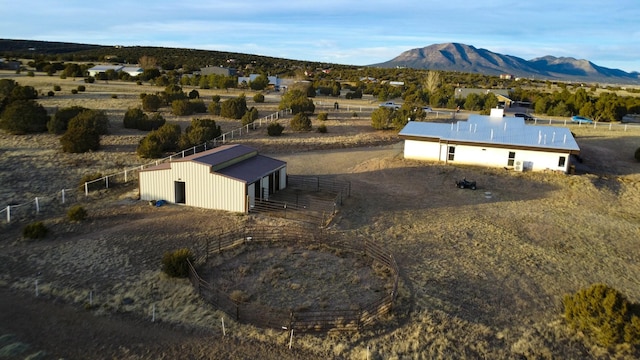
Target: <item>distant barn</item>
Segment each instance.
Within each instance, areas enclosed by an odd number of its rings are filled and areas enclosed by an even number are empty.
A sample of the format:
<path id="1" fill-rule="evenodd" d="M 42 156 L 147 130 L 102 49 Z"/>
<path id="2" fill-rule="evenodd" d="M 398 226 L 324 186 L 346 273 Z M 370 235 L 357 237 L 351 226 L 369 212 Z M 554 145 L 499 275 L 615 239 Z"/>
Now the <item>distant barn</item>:
<path id="1" fill-rule="evenodd" d="M 140 173 L 140 198 L 147 201 L 154 200 L 163 200 L 172 203 L 204 208 L 246 213 L 254 206 L 256 199 L 268 200 L 270 195 L 286 187 L 286 162 L 258 154 L 257 149 L 237 144 L 223 146 L 144 169 Z"/>

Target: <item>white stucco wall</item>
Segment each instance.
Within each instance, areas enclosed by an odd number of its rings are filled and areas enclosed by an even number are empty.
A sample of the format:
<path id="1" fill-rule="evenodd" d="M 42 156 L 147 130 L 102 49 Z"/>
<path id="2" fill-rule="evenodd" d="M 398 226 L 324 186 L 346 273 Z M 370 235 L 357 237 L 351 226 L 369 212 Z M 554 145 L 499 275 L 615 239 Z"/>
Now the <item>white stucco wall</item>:
<path id="1" fill-rule="evenodd" d="M 465 164 L 492 167 L 508 167 L 509 153 L 514 152 L 515 154 L 514 163 L 518 161 L 522 162 L 526 170 L 533 171 L 551 170 L 567 172 L 569 168 L 569 164 L 570 156 L 569 152 L 563 153 L 521 149 L 508 149 L 478 145 L 449 144 L 446 142 L 432 142 L 412 140 L 405 140 L 404 153 L 404 157 L 408 159 L 439 161 L 452 164 Z M 455 149 L 453 160 L 449 160 L 449 147 L 453 146 Z M 565 157 L 564 166 L 559 166 L 560 156 Z"/>

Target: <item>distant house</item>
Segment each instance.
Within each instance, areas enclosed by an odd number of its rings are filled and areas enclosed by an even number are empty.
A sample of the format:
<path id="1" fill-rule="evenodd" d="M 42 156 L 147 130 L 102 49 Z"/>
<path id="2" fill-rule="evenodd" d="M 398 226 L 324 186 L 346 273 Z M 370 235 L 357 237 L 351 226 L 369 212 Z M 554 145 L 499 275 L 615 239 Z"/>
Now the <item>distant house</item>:
<path id="1" fill-rule="evenodd" d="M 121 71 L 124 67 L 123 65 L 97 65 L 87 70 L 89 71 L 88 72 L 89 76 L 94 77 L 98 74 L 103 73 L 105 73 L 110 70 L 117 72 Z"/>
<path id="2" fill-rule="evenodd" d="M 377 79 L 372 77 L 360 77 L 359 80 L 360 81 L 362 82 L 373 83 L 377 82 Z"/>
<path id="3" fill-rule="evenodd" d="M 622 123 L 640 123 L 640 114 L 626 114 L 628 115 L 624 115 L 621 120 Z"/>
<path id="4" fill-rule="evenodd" d="M 20 69 L 21 63 L 20 61 L 9 60 L 2 58 L 0 58 L 0 69 L 5 70 L 16 70 Z"/>
<path id="5" fill-rule="evenodd" d="M 281 79 L 276 76 L 267 76 L 269 82 L 268 84 L 272 86 L 276 89 L 279 89 L 282 84 L 281 83 Z M 250 74 L 250 76 L 246 77 L 238 77 L 238 83 L 239 85 L 243 83 L 243 82 L 247 84 L 248 84 L 256 79 L 259 75 L 260 74 Z"/>
<path id="6" fill-rule="evenodd" d="M 399 137 L 404 139 L 404 157 L 410 159 L 436 161 L 448 164 L 463 164 L 493 167 L 503 167 L 519 171 L 529 170 L 534 171 L 550 170 L 568 172 L 570 168 L 571 155 L 578 155 L 580 151 L 579 147 L 569 129 L 563 127 L 527 125 L 521 117 L 504 117 L 502 109 L 493 109 L 491 116 L 471 115 L 467 121 L 460 121 L 453 123 L 410 122 L 399 132 Z"/>
<path id="7" fill-rule="evenodd" d="M 211 75 L 216 74 L 214 75 L 232 76 L 236 76 L 238 71 L 234 68 L 227 67 L 213 66 L 208 66 L 200 69 L 200 74 L 205 76 L 207 75 Z"/>
<path id="8" fill-rule="evenodd" d="M 257 149 L 237 144 L 235 145 L 226 145 L 142 170 L 139 177 L 140 195 L 141 200 L 163 200 L 173 203 L 204 208 L 246 213 L 254 206 L 256 199 L 268 200 L 270 195 L 286 187 L 286 163 L 282 161 L 258 154 Z"/>
<path id="9" fill-rule="evenodd" d="M 509 97 L 509 89 L 493 89 L 471 88 L 456 88 L 454 91 L 454 97 L 457 99 L 466 99 L 469 94 L 473 94 L 486 95 L 490 93 L 494 94 L 498 99 L 499 102 L 502 107 L 506 108 L 510 107 L 513 102 Z"/>
<path id="10" fill-rule="evenodd" d="M 120 71 L 127 73 L 133 77 L 138 76 L 144 73 L 144 69 L 140 68 L 142 67 L 134 66 L 124 66 Z"/>

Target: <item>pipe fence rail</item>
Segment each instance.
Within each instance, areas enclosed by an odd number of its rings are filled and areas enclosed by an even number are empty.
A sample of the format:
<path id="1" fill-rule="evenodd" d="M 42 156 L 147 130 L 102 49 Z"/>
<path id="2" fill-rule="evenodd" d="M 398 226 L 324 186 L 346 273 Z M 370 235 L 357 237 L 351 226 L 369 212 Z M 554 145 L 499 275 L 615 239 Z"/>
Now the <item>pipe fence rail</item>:
<path id="1" fill-rule="evenodd" d="M 251 131 L 266 126 L 292 113 L 288 108 L 260 118 L 251 123 L 223 134 L 210 141 L 176 153 L 149 163 L 126 169 L 120 172 L 109 174 L 93 180 L 87 181 L 83 184 L 75 188 L 62 189 L 54 194 L 37 196 L 30 200 L 15 204 L 9 204 L 0 209 L 0 218 L 5 219 L 1 223 L 9 224 L 15 221 L 33 221 L 39 214 L 62 211 L 66 205 L 83 201 L 83 197 L 88 199 L 91 192 L 104 189 L 108 189 L 117 185 L 137 181 L 139 171 L 167 162 L 185 157 L 223 145 L 244 135 Z"/>
<path id="2" fill-rule="evenodd" d="M 347 240 L 344 233 L 298 227 L 247 226 L 243 228 L 224 232 L 213 238 L 207 240 L 204 246 L 206 253 L 196 258 L 195 264 L 189 262 L 189 279 L 197 293 L 212 305 L 238 321 L 252 324 L 260 327 L 304 331 L 326 331 L 330 330 L 357 331 L 364 326 L 369 326 L 382 316 L 391 312 L 398 293 L 399 269 L 394 256 L 375 241 L 368 239 L 356 242 Z M 287 309 L 252 303 L 243 302 L 210 282 L 205 281 L 198 273 L 198 269 L 206 267 L 209 259 L 225 251 L 241 246 L 248 246 L 261 243 L 290 245 L 291 241 L 300 244 L 322 244 L 332 247 L 364 254 L 372 260 L 388 269 L 393 279 L 391 290 L 388 294 L 366 304 L 349 308 L 321 309 Z"/>
<path id="3" fill-rule="evenodd" d="M 256 199 L 249 212 L 260 213 L 270 216 L 303 221 L 326 227 L 343 203 L 344 198 L 351 196 L 351 182 L 343 181 L 332 178 L 313 176 L 287 175 L 287 188 L 276 193 L 267 200 Z"/>

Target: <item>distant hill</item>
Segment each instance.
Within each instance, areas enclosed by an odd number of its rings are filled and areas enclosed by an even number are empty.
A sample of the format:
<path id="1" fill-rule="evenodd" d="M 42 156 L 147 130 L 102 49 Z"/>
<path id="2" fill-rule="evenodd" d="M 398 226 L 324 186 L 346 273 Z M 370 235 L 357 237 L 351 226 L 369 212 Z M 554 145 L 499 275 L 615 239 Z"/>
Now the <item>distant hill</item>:
<path id="1" fill-rule="evenodd" d="M 469 45 L 454 43 L 433 44 L 426 47 L 409 50 L 386 62 L 370 65 L 371 66 L 388 68 L 401 67 L 407 67 L 417 69 L 423 69 L 477 73 L 488 75 L 510 74 L 515 76 L 540 79 L 635 84 L 640 83 L 640 74 L 636 72 L 628 73 L 622 70 L 605 68 L 586 60 L 579 60 L 569 57 L 561 57 L 547 56 L 530 60 L 526 60 L 514 56 L 495 53 L 485 49 L 479 49 Z"/>
<path id="2" fill-rule="evenodd" d="M 103 46 L 97 45 L 57 42 L 40 41 L 32 40 L 16 40 L 0 39 L 0 50 L 4 52 L 23 54 L 33 53 L 42 54 L 62 54 L 103 48 Z"/>

